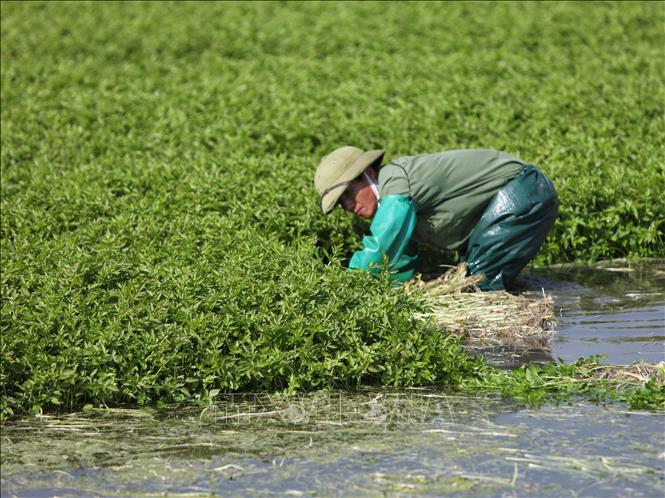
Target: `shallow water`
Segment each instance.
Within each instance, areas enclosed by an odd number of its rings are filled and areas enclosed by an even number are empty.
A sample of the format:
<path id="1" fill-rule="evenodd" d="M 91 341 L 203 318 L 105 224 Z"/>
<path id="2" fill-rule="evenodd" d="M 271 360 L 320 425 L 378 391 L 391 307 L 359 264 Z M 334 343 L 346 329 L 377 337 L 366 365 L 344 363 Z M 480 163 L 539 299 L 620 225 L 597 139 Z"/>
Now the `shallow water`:
<path id="1" fill-rule="evenodd" d="M 101 411 L 57 418 L 46 417 L 11 423 L 3 431 L 2 496 L 168 496 L 214 493 L 221 495 L 317 495 L 332 496 L 427 495 L 475 496 L 660 496 L 664 489 L 663 440 L 663 417 L 649 413 L 627 412 L 619 405 L 601 406 L 582 402 L 531 409 L 492 397 L 453 396 L 422 390 L 402 392 L 322 393 L 280 401 L 262 396 L 230 399 L 208 410 L 180 410 L 176 413 L 141 411 Z"/>
<path id="2" fill-rule="evenodd" d="M 556 330 L 551 346 L 551 351 L 507 351 L 495 348 L 483 352 L 493 365 L 513 367 L 530 362 L 544 362 L 560 360 L 571 362 L 583 357 L 598 355 L 607 356 L 600 362 L 623 365 L 638 361 L 657 363 L 665 360 L 665 260 L 654 260 L 632 263 L 616 261 L 600 263 L 591 267 L 567 266 L 526 271 L 520 283 L 527 292 L 536 294 L 546 293 L 554 298 L 557 319 Z"/>
<path id="3" fill-rule="evenodd" d="M 595 354 L 603 354 L 607 356 L 606 362 L 616 364 L 628 364 L 635 361 L 655 363 L 665 360 L 665 262 L 657 262 L 633 264 L 615 262 L 610 264 L 600 264 L 595 271 L 558 272 L 559 278 L 572 279 L 580 286 L 558 291 L 555 283 L 553 290 L 559 310 L 558 334 L 553 343 L 553 356 L 569 361 Z"/>
<path id="4" fill-rule="evenodd" d="M 665 414 L 628 411 L 619 403 L 604 405 L 582 402 L 529 407 L 493 396 L 462 396 L 422 388 L 398 392 L 370 390 L 353 393 L 319 393 L 287 398 L 257 395 L 229 396 L 207 409 L 151 410 L 100 410 L 56 417 L 27 417 L 2 426 L 2 496 L 209 496 L 386 496 L 633 496 L 654 497 L 665 496 Z M 529 272 L 525 280 L 532 291 L 553 293 L 557 307 L 558 331 L 551 355 L 569 361 L 586 354 L 607 354 L 607 361 L 624 364 L 638 359 L 663 360 L 665 264 L 654 262 L 628 268 L 625 264 L 589 269 L 568 268 Z"/>

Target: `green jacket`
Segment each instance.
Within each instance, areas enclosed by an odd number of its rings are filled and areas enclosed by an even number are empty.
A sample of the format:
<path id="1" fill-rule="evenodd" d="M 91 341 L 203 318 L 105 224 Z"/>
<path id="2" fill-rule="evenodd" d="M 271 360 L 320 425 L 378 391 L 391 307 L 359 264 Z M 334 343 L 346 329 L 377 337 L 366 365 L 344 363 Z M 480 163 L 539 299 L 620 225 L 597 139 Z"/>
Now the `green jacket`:
<path id="1" fill-rule="evenodd" d="M 369 271 L 380 266 L 387 260 L 396 280 L 407 281 L 413 276 L 417 262 L 417 245 L 412 239 L 444 249 L 457 249 L 465 244 L 474 226 L 480 218 L 486 206 L 497 191 L 518 175 L 525 165 L 522 161 L 505 153 L 489 150 L 454 150 L 441 153 L 401 157 L 382 167 L 379 172 L 380 204 L 370 227 L 371 234 L 363 238 L 363 249 L 355 253 L 349 263 L 349 268 Z"/>
<path id="2" fill-rule="evenodd" d="M 403 157 L 392 161 L 381 168 L 379 174 L 379 190 L 382 198 L 394 195 L 406 196 L 415 202 L 416 221 L 414 239 L 442 249 L 454 250 L 463 246 L 493 195 L 508 182 L 517 176 L 525 166 L 524 162 L 508 154 L 492 150 L 470 149 Z"/>

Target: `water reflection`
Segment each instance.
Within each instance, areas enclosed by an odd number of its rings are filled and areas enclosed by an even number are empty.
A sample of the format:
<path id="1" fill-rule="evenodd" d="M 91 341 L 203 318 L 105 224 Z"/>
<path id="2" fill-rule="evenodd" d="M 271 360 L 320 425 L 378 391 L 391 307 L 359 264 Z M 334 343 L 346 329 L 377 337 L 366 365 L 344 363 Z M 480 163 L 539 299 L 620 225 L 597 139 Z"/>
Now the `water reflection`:
<path id="1" fill-rule="evenodd" d="M 566 265 L 527 271 L 523 280 L 524 289 L 533 292 L 546 292 L 554 296 L 557 313 L 557 332 L 551 346 L 551 358 L 562 359 L 569 362 L 593 355 L 606 355 L 605 362 L 616 364 L 629 364 L 635 361 L 657 363 L 665 360 L 665 260 L 652 260 L 633 263 L 620 260 L 588 266 Z M 522 359 L 517 359 L 505 366 L 511 366 L 532 360 L 530 353 L 526 352 Z"/>

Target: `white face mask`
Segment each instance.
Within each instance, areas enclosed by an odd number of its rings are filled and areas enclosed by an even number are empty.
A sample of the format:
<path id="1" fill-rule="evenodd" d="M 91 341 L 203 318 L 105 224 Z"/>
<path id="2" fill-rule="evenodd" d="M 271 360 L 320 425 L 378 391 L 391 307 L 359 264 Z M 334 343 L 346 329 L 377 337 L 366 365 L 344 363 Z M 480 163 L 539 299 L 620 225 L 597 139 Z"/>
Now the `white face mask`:
<path id="1" fill-rule="evenodd" d="M 378 186 L 370 176 L 365 172 L 363 172 L 363 174 L 368 183 L 378 202 L 380 203 L 380 194 L 378 188 Z"/>

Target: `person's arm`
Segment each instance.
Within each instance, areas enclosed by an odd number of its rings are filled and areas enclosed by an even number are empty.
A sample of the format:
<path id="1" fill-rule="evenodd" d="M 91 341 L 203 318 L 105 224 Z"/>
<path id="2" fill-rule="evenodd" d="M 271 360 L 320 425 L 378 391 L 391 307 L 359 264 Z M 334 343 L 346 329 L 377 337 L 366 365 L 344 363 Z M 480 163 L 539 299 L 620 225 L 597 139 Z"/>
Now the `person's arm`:
<path id="1" fill-rule="evenodd" d="M 385 256 L 387 257 L 390 270 L 395 272 L 392 276 L 395 280 L 408 281 L 413 275 L 417 261 L 417 245 L 411 239 L 416 222 L 416 215 L 414 203 L 409 197 L 398 195 L 392 195 L 382 199 L 370 227 L 371 234 L 364 237 L 362 242 L 363 248 L 355 253 L 349 263 L 349 269 L 358 269 L 370 272 L 375 271 L 383 265 Z"/>

